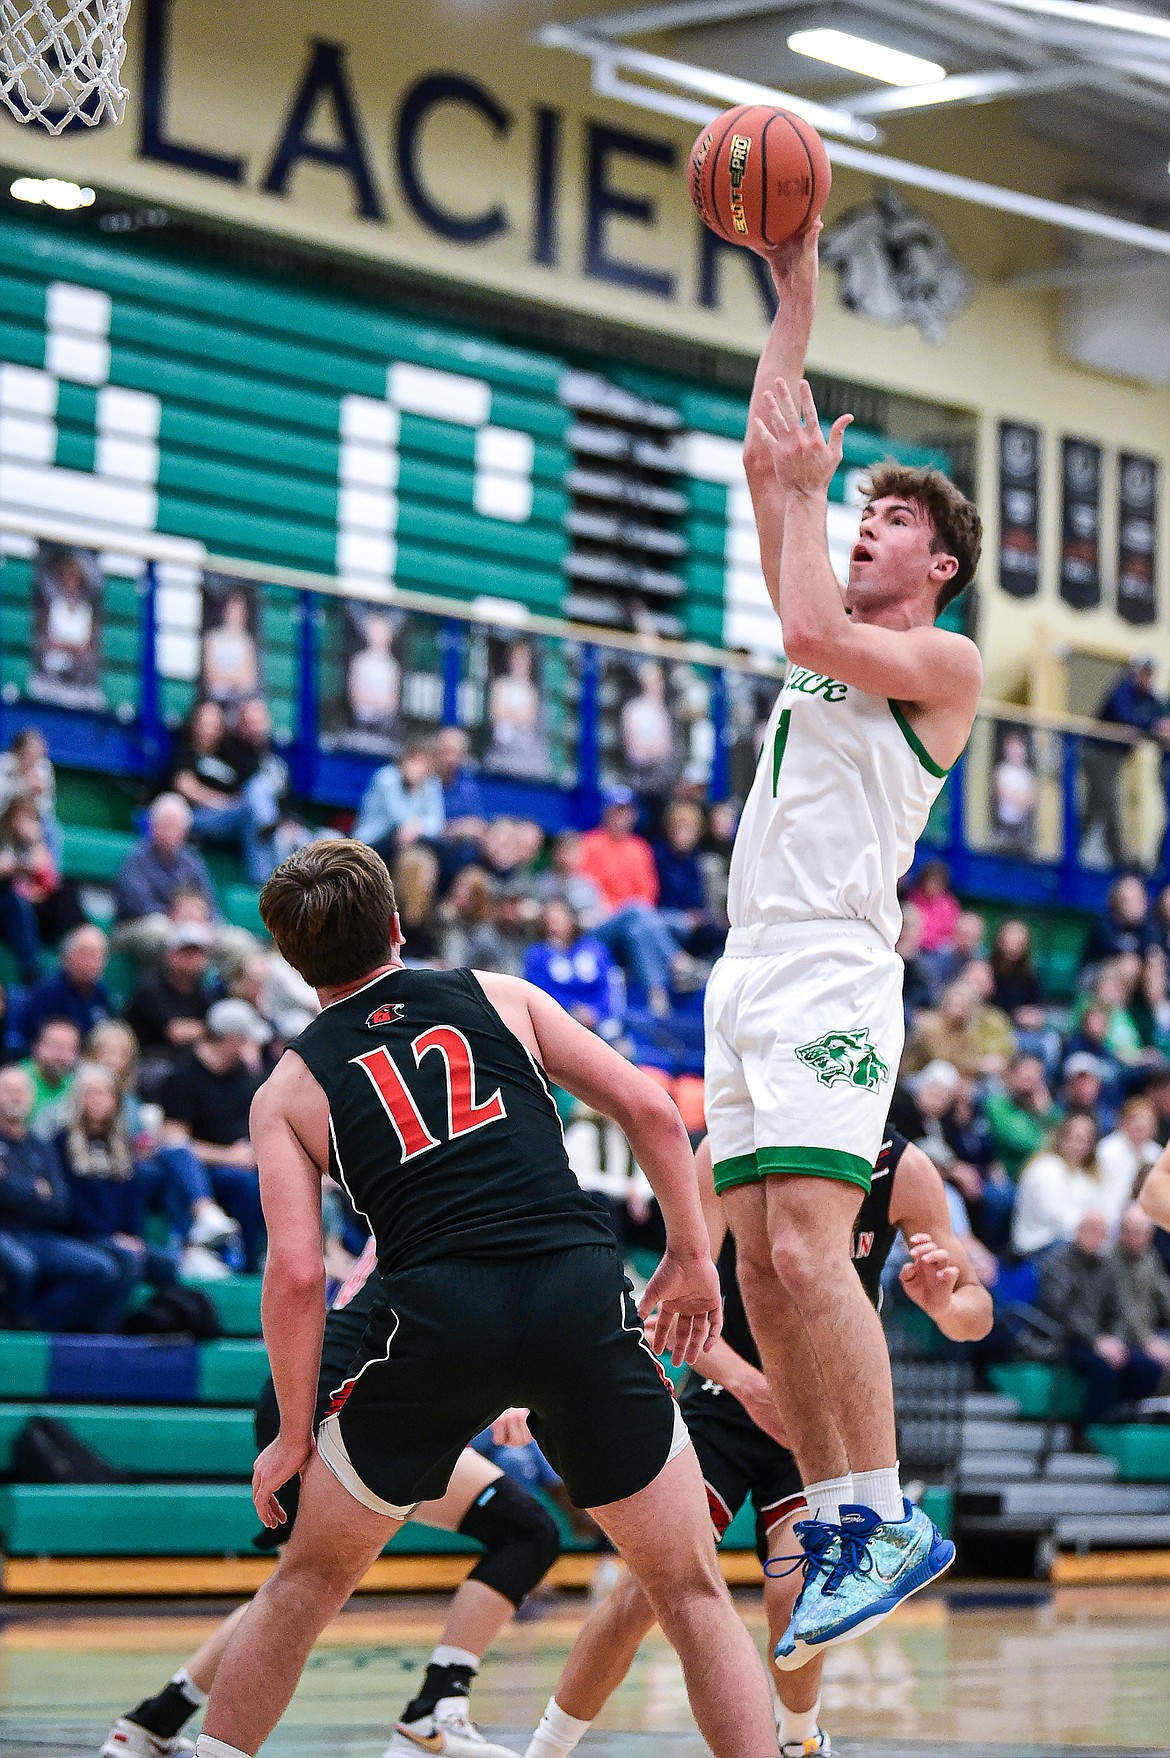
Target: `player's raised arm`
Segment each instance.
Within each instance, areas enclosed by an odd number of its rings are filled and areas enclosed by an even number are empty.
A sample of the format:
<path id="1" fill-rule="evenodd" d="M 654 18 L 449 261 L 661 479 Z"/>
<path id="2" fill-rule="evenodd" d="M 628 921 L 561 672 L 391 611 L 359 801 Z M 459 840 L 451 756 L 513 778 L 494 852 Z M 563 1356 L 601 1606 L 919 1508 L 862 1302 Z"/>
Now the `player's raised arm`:
<path id="1" fill-rule="evenodd" d="M 810 388 L 803 380 L 795 394 L 782 378 L 762 398 L 764 413 L 753 418 L 758 443 L 769 450 L 778 484 L 786 496 L 785 539 L 779 559 L 778 605 L 787 657 L 794 663 L 901 703 L 950 706 L 968 727 L 983 683 L 978 648 L 965 637 L 933 626 L 938 597 L 968 564 L 937 540 L 927 509 L 908 497 L 886 496 L 866 507 L 850 567 L 868 601 L 852 616 L 829 559 L 826 530 L 828 486 L 841 460 L 844 430 L 853 418 L 840 416 L 827 437 L 822 434 Z M 874 559 L 902 591 L 892 626 L 883 625 L 879 594 L 875 613 L 871 576 Z M 906 595 L 907 579 L 917 591 Z"/>
<path id="2" fill-rule="evenodd" d="M 759 537 L 762 569 L 772 602 L 778 609 L 778 579 L 785 524 L 786 496 L 777 479 L 769 447 L 757 429 L 756 421 L 767 418 L 766 398 L 778 377 L 795 384 L 802 375 L 816 304 L 818 277 L 818 238 L 823 225 L 818 218 L 806 231 L 773 250 L 764 252 L 777 292 L 778 306 L 755 374 L 744 447 L 744 465 Z"/>
<path id="3" fill-rule="evenodd" d="M 291 1055 L 283 1060 L 253 1100 L 250 1127 L 257 1162 L 268 1243 L 262 1293 L 262 1326 L 280 1413 L 280 1433 L 256 1461 L 252 1488 L 257 1511 L 266 1526 L 277 1527 L 286 1519 L 275 1493 L 304 1466 L 313 1449 L 313 1420 L 326 1308 L 321 1222 L 321 1179 L 323 1170 L 301 1139 L 327 1127 L 324 1097 L 304 1064 Z M 321 1116 L 313 1117 L 315 1093 Z"/>
<path id="4" fill-rule="evenodd" d="M 910 1143 L 904 1150 L 896 1171 L 889 1216 L 900 1227 L 912 1256 L 899 1275 L 907 1295 L 928 1314 L 944 1335 L 952 1341 L 975 1341 L 987 1335 L 993 1323 L 992 1297 L 980 1283 L 961 1243 L 953 1231 L 943 1180 L 923 1150 Z"/>

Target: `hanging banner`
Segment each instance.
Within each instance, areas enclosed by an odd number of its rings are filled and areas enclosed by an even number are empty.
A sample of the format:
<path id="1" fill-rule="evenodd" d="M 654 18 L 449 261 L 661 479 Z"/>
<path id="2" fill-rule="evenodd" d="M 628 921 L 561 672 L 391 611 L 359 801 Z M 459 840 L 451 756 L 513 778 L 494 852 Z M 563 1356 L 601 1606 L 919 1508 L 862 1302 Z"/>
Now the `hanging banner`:
<path id="1" fill-rule="evenodd" d="M 1155 564 L 1158 515 L 1159 463 L 1150 457 L 1124 452 L 1119 455 L 1118 515 L 1117 612 L 1124 620 L 1137 626 L 1156 622 L 1158 612 Z"/>
<path id="2" fill-rule="evenodd" d="M 1062 526 L 1060 572 L 1060 595 L 1073 609 L 1082 610 L 1097 607 L 1101 600 L 1100 553 L 1099 532 L 1102 451 L 1100 446 L 1083 440 L 1065 437 L 1062 442 Z"/>
<path id="3" fill-rule="evenodd" d="M 1011 596 L 1020 599 L 1034 596 L 1039 590 L 1039 503 L 1041 448 L 1041 432 L 1036 427 L 1004 420 L 999 427 L 999 526 L 1000 534 L 999 579 L 1001 588 Z"/>
<path id="4" fill-rule="evenodd" d="M 99 682 L 104 579 L 99 558 L 95 552 L 42 542 L 37 547 L 34 580 L 31 664 L 27 687 L 28 695 L 39 701 L 72 708 L 102 711 L 107 700 Z"/>

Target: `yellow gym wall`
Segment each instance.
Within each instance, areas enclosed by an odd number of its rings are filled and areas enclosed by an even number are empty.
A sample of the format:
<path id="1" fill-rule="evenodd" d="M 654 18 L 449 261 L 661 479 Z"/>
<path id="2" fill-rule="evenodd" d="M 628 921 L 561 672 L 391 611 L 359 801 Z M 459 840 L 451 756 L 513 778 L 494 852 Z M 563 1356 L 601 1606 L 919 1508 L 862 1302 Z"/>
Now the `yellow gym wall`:
<path id="1" fill-rule="evenodd" d="M 751 355 L 762 342 L 766 322 L 748 265 L 720 252 L 718 299 L 700 303 L 700 234 L 682 175 L 694 131 L 686 124 L 592 97 L 587 62 L 533 45 L 536 27 L 575 10 L 506 0 L 370 5 L 367 0 L 253 0 L 134 0 L 125 75 L 133 93 L 125 125 L 52 138 L 3 118 L 0 158 L 17 171 L 64 176 L 219 220 Z M 1077 367 L 1060 353 L 1058 296 L 1010 289 L 1006 277 L 1059 260 L 1064 241 L 1053 230 L 917 191 L 902 193 L 937 222 L 979 285 L 974 300 L 937 348 L 909 328 L 890 330 L 844 312 L 827 272 L 809 358 L 812 367 L 977 412 L 981 425 L 980 484 L 987 529 L 980 624 L 990 695 L 1061 705 L 1063 647 L 1124 656 L 1138 644 L 1158 650 L 1170 682 L 1170 619 L 1137 634 L 1108 610 L 1073 613 L 1057 597 L 1060 435 L 1074 433 L 1106 447 L 1101 555 L 1105 600 L 1113 596 L 1117 449 L 1124 447 L 1161 459 L 1163 503 L 1170 488 L 1170 388 L 1143 387 Z M 996 422 L 1003 416 L 1033 422 L 1044 431 L 1041 593 L 1021 604 L 996 588 Z M 1052 196 L 1065 195 L 1075 173 L 1070 156 L 1012 133 L 1008 108 L 994 105 L 945 120 L 949 169 Z M 295 158 L 281 187 L 278 146 L 298 133 L 289 123 L 312 68 L 319 91 L 300 126 L 299 141 L 338 142 L 338 87 L 351 97 L 358 150 L 370 181 L 363 197 L 351 170 Z M 423 201 L 449 217 L 479 217 L 496 235 L 459 243 L 424 222 L 403 185 L 396 146 L 404 102 L 413 97 L 422 113 L 413 141 Z M 608 214 L 587 273 L 590 148 L 596 217 L 599 182 L 651 205 L 641 221 Z M 890 124 L 882 151 L 909 158 L 938 124 L 923 116 Z M 842 170 L 835 180 L 827 221 L 872 195 L 871 178 Z M 663 280 L 655 291 L 620 284 L 598 271 L 597 254 Z M 1157 564 L 1163 603 L 1170 594 L 1170 546 L 1163 506 Z M 643 147 L 597 137 L 596 125 L 641 138 Z M 673 146 L 675 167 L 657 162 Z"/>

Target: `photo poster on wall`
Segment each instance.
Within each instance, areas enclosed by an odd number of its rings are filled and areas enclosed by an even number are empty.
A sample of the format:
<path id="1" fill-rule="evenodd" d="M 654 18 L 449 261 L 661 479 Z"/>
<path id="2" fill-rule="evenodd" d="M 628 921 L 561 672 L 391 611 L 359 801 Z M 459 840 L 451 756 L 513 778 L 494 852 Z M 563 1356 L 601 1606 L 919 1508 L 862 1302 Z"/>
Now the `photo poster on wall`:
<path id="1" fill-rule="evenodd" d="M 262 694 L 258 590 L 256 582 L 214 572 L 203 573 L 198 690 L 199 698 L 218 702 L 229 715 L 244 700 Z"/>
<path id="2" fill-rule="evenodd" d="M 39 701 L 76 709 L 101 711 L 108 705 L 100 681 L 104 576 L 97 552 L 41 541 L 36 550 L 33 599 L 33 626 L 27 694 Z"/>
<path id="3" fill-rule="evenodd" d="M 682 782 L 705 787 L 710 783 L 714 744 L 710 676 L 702 667 L 640 654 L 630 654 L 602 649 L 600 676 L 600 772 L 603 786 L 625 785 L 646 796 L 663 796 Z"/>
<path id="4" fill-rule="evenodd" d="M 1156 553 L 1160 487 L 1160 466 L 1155 458 L 1123 451 L 1118 459 L 1118 523 L 1117 610 L 1120 617 L 1132 625 L 1147 625 L 1156 621 L 1158 613 L 1158 590 L 1156 572 Z"/>
<path id="5" fill-rule="evenodd" d="M 988 773 L 990 794 L 988 814 L 993 846 L 1002 853 L 1024 858 L 1034 856 L 1040 784 L 1034 729 L 1008 721 L 994 721 L 992 753 Z"/>
<path id="6" fill-rule="evenodd" d="M 443 722 L 443 663 L 440 619 L 371 601 L 343 600 L 324 605 L 318 655 L 319 743 L 322 748 L 397 760 L 409 739 L 430 737 Z"/>
<path id="7" fill-rule="evenodd" d="M 1102 448 L 1094 443 L 1066 436 L 1062 441 L 1062 509 L 1059 584 L 1061 596 L 1070 607 L 1079 610 L 1094 608 L 1100 604 L 1102 595 L 1100 564 L 1100 510 L 1102 463 Z"/>
<path id="8" fill-rule="evenodd" d="M 515 780 L 571 786 L 577 782 L 581 655 L 578 643 L 514 632 L 474 627 L 469 629 L 462 663 L 458 718 L 469 734 L 473 756 L 485 773 Z"/>
<path id="9" fill-rule="evenodd" d="M 1037 427 L 1013 421 L 1001 421 L 999 428 L 999 527 L 1000 533 L 999 578 L 1001 589 L 1018 600 L 1033 596 L 1039 591 L 1039 503 L 1042 435 Z"/>
<path id="10" fill-rule="evenodd" d="M 728 753 L 729 788 L 732 796 L 742 802 L 752 786 L 769 721 L 781 689 L 781 678 L 730 669 L 725 672 L 726 712 L 724 737 Z"/>

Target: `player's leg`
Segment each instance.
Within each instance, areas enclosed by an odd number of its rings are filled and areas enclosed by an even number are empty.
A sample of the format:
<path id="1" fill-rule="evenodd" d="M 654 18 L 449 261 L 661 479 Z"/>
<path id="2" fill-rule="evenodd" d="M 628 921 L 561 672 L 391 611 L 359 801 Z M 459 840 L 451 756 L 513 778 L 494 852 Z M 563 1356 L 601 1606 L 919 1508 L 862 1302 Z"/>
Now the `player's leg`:
<path id="1" fill-rule="evenodd" d="M 346 1600 L 409 1510 L 403 1509 L 398 1519 L 363 1504 L 333 1474 L 318 1453 L 313 1455 L 304 1473 L 296 1525 L 278 1567 L 245 1612 L 218 1667 L 196 1751 L 199 1758 L 236 1758 L 236 1754 L 255 1754 L 287 1707 L 315 1640 Z"/>
<path id="2" fill-rule="evenodd" d="M 771 1675 L 779 1703 L 780 1758 L 829 1758 L 832 1745 L 819 1724 L 821 1679 L 824 1659 L 819 1654 L 797 1669 L 784 1671 L 774 1668 Z M 769 1633 L 769 1652 L 773 1652 L 787 1629 L 801 1585 L 800 1568 L 787 1573 L 765 1574 L 764 1601 Z M 768 1526 L 765 1536 L 767 1563 L 780 1566 L 800 1555 L 800 1545 L 792 1530 L 796 1520 L 804 1515 L 806 1509 L 799 1507 Z"/>
<path id="3" fill-rule="evenodd" d="M 702 1477 L 693 1449 L 688 1444 L 666 1464 L 652 1484 L 623 1500 L 589 1509 L 631 1568 L 681 1662 L 691 1707 L 700 1731 L 716 1758 L 762 1758 L 777 1751 L 776 1731 L 766 1679 L 752 1641 L 733 1606 L 718 1564 Z"/>
<path id="4" fill-rule="evenodd" d="M 444 1497 L 419 1504 L 413 1518 L 423 1524 L 466 1535 L 485 1547 L 472 1570 L 454 1596 L 437 1645 L 432 1653 L 420 1688 L 403 1710 L 395 1730 L 404 1740 L 433 1751 L 438 1738 L 449 1758 L 494 1758 L 508 1749 L 488 1744 L 467 1718 L 469 1693 L 484 1652 L 526 1596 L 537 1586 L 559 1554 L 560 1540 L 555 1522 L 543 1506 L 483 1457 L 468 1448 L 460 1456 Z"/>
<path id="5" fill-rule="evenodd" d="M 194 1742 L 182 1736 L 183 1728 L 208 1698 L 220 1660 L 247 1607 L 239 1606 L 225 1618 L 160 1691 L 147 1698 L 114 1723 L 98 1758 L 162 1758 L 194 1750 Z"/>
<path id="6" fill-rule="evenodd" d="M 594 1608 L 575 1638 L 554 1692 L 523 1758 L 568 1758 L 603 1707 L 627 1676 L 644 1637 L 657 1623 L 656 1613 L 632 1572 L 624 1570 L 610 1594 Z"/>

